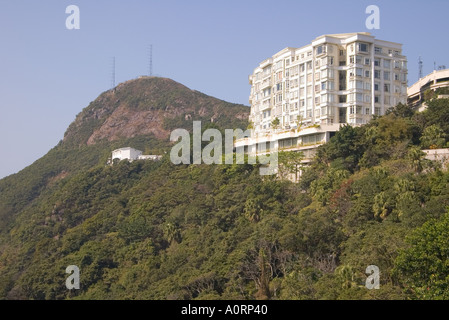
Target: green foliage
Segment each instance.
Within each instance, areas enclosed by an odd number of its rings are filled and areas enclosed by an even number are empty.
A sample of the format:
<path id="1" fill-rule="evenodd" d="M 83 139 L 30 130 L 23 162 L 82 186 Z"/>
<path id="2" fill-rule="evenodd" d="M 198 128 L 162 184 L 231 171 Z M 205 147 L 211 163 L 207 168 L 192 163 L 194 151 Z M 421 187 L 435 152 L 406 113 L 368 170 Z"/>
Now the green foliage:
<path id="1" fill-rule="evenodd" d="M 69 131 L 72 141 L 61 143 L 41 159 L 19 173 L 0 180 L 0 298 L 9 299 L 411 299 L 448 299 L 449 213 L 449 173 L 423 159 L 421 142 L 441 145 L 449 132 L 445 118 L 449 109 L 448 101 L 434 99 L 428 103 L 437 117 L 427 111 L 414 115 L 403 105 L 361 127 L 344 126 L 327 144 L 320 147 L 316 157 L 304 171 L 299 183 L 259 175 L 259 165 L 173 165 L 166 153 L 171 148 L 168 143 L 151 135 L 81 146 L 72 142 L 82 138 Z M 111 167 L 104 165 L 112 149 L 128 144 L 149 153 L 166 154 L 161 161 L 120 162 Z M 280 175 L 294 174 L 302 159 L 302 153 L 279 152 Z M 69 291 L 64 288 L 65 268 L 73 264 L 81 268 L 81 290 Z M 368 290 L 365 285 L 367 265 L 377 265 L 381 270 L 379 290 Z M 224 115 L 227 120 L 210 122 L 203 127 L 231 128 L 240 122 Z M 188 126 L 184 114 L 166 121 L 167 128 Z M 181 96 L 175 93 L 166 101 L 176 104 Z M 131 99 L 126 103 L 137 109 L 144 106 Z M 154 108 L 161 107 L 156 97 L 145 97 L 154 100 Z M 208 96 L 192 93 L 205 102 Z M 89 109 L 81 114 L 89 118 Z"/>
<path id="2" fill-rule="evenodd" d="M 435 149 L 444 147 L 446 143 L 446 135 L 442 129 L 436 123 L 425 128 L 422 135 L 420 139 L 422 148 L 427 149 Z"/>
<path id="3" fill-rule="evenodd" d="M 271 121 L 271 127 L 275 130 L 279 127 L 280 123 L 280 121 L 278 117 L 277 117 Z"/>
<path id="4" fill-rule="evenodd" d="M 411 236 L 406 239 L 410 246 L 402 251 L 396 261 L 396 271 L 399 277 L 407 289 L 411 290 L 413 296 L 419 299 L 442 299 L 447 300 L 449 297 L 449 244 L 448 240 L 449 234 L 449 213 L 438 220 L 432 220 L 427 222 L 421 227 L 415 230 Z"/>

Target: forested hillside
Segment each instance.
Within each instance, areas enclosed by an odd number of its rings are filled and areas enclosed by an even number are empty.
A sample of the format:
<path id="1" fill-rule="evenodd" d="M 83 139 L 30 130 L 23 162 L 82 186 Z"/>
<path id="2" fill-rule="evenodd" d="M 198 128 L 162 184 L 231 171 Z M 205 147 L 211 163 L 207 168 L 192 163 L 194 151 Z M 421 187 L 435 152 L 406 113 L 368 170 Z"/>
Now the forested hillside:
<path id="1" fill-rule="evenodd" d="M 168 144 L 152 136 L 137 136 L 114 140 L 88 139 L 102 123 L 94 124 L 89 135 L 70 128 L 72 143 L 62 142 L 46 156 L 20 173 L 0 181 L 0 213 L 2 221 L 0 232 L 0 298 L 12 299 L 447 299 L 449 295 L 449 173 L 437 163 L 424 160 L 421 148 L 447 147 L 449 135 L 449 99 L 433 99 L 424 113 L 415 114 L 404 105 L 399 105 L 387 115 L 374 119 L 367 125 L 355 128 L 345 125 L 327 144 L 320 147 L 317 157 L 298 183 L 259 175 L 258 165 L 173 165 L 166 154 L 161 162 L 122 162 L 114 166 L 104 166 L 111 149 L 123 143 L 142 149 L 166 151 Z M 81 271 L 81 290 L 67 290 L 65 285 L 67 265 L 78 265 Z M 380 268 L 380 289 L 367 290 L 365 268 L 374 264 Z M 229 120 L 226 125 L 238 128 L 242 123 Z M 190 117 L 180 116 L 177 121 L 191 121 Z"/>

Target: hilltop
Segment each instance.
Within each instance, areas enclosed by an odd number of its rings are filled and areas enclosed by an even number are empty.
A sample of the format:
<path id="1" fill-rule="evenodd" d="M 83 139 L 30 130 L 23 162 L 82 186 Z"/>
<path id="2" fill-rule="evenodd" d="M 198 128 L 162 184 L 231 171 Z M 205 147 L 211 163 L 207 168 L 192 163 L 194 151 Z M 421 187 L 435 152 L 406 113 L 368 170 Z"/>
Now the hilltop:
<path id="1" fill-rule="evenodd" d="M 214 123 L 220 128 L 230 128 L 234 127 L 246 128 L 249 110 L 246 106 L 229 103 L 190 89 L 179 83 L 167 78 L 151 77 L 142 77 L 119 84 L 116 88 L 103 93 L 77 116 L 75 120 L 69 127 L 64 136 L 64 143 L 93 145 L 101 141 L 112 141 L 150 134 L 160 140 L 168 140 L 170 132 L 177 128 L 191 129 L 191 120 L 200 120 L 206 123 Z"/>

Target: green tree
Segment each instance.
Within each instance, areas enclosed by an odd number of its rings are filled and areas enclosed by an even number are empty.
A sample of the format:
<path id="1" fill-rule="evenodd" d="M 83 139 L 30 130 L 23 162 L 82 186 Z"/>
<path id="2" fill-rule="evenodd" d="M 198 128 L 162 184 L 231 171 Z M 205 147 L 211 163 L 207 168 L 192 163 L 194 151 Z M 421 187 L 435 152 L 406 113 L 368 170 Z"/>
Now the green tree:
<path id="1" fill-rule="evenodd" d="M 278 176 L 282 179 L 287 179 L 291 176 L 295 176 L 295 182 L 298 177 L 302 165 L 302 161 L 304 158 L 303 152 L 289 151 L 279 151 L 278 154 Z"/>
<path id="2" fill-rule="evenodd" d="M 300 115 L 299 114 L 296 118 L 296 121 L 295 122 L 297 127 L 296 130 L 297 132 L 301 131 L 303 124 L 303 117 Z"/>
<path id="3" fill-rule="evenodd" d="M 421 143 L 421 146 L 425 149 L 435 149 L 444 147 L 446 143 L 446 136 L 445 132 L 441 129 L 439 125 L 435 124 L 434 124 L 425 128 L 422 135 L 420 139 Z"/>
<path id="4" fill-rule="evenodd" d="M 417 299 L 449 299 L 449 217 L 449 212 L 438 220 L 432 220 L 427 222 L 421 227 L 415 230 L 411 236 L 406 239 L 410 247 L 401 251 L 395 262 L 395 272 L 406 289 L 411 289 Z"/>
<path id="5" fill-rule="evenodd" d="M 275 131 L 279 128 L 280 122 L 279 118 L 277 117 L 271 121 L 271 126 Z"/>
<path id="6" fill-rule="evenodd" d="M 407 157 L 410 162 L 410 164 L 414 170 L 418 173 L 420 173 L 423 169 L 423 158 L 425 154 L 419 147 L 414 146 L 409 149 Z"/>

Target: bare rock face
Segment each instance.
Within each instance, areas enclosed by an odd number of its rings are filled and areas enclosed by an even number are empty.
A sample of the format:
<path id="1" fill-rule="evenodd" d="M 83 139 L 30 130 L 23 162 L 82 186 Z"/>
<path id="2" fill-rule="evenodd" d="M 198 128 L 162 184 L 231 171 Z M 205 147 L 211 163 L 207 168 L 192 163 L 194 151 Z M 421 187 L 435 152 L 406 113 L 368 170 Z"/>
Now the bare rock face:
<path id="1" fill-rule="evenodd" d="M 206 123 L 213 123 L 224 128 L 240 128 L 245 129 L 249 113 L 249 108 L 245 106 L 226 102 L 190 89 L 170 79 L 154 77 L 144 77 L 125 82 L 119 85 L 114 89 L 103 93 L 77 116 L 75 121 L 71 124 L 65 134 L 64 143 L 86 144 L 91 145 L 103 140 L 112 141 L 124 138 L 130 138 L 140 135 L 152 134 L 158 139 L 168 139 L 171 131 L 179 127 L 188 129 L 192 127 L 192 121 L 200 120 Z"/>

